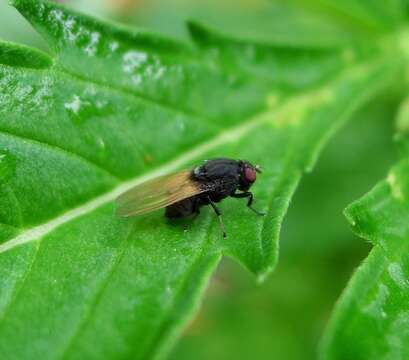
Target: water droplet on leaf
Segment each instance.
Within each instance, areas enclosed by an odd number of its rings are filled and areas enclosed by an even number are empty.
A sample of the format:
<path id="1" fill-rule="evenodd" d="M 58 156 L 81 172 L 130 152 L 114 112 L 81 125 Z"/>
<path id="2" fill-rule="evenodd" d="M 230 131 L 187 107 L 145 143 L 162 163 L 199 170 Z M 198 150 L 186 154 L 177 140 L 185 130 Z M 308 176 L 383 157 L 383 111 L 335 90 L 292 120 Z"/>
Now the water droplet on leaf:
<path id="1" fill-rule="evenodd" d="M 97 144 L 101 149 L 105 149 L 106 145 L 105 144 L 105 140 L 104 142 L 103 138 L 99 137 L 97 139 Z"/>
<path id="2" fill-rule="evenodd" d="M 63 106 L 71 120 L 76 124 L 79 125 L 92 118 L 95 117 L 107 116 L 109 114 L 113 111 L 108 101 L 104 99 L 97 98 L 97 94 L 92 91 L 86 94 L 82 94 L 81 96 L 75 95 L 71 98 L 66 101 Z"/>

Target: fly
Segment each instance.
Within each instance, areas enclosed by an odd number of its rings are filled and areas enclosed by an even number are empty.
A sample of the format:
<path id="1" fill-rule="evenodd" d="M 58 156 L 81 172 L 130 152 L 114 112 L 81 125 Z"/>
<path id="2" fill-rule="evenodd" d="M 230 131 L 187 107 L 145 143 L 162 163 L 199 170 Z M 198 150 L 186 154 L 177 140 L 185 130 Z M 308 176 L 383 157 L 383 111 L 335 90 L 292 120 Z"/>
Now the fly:
<path id="1" fill-rule="evenodd" d="M 183 218 L 195 214 L 199 215 L 201 206 L 210 205 L 218 217 L 223 237 L 227 237 L 221 213 L 216 204 L 227 197 L 240 198 L 247 198 L 247 206 L 258 215 L 266 215 L 252 207 L 254 196 L 249 190 L 256 180 L 257 174 L 261 172 L 260 167 L 252 165 L 249 161 L 224 158 L 206 160 L 202 165 L 196 167 L 192 170 L 185 170 L 172 174 L 162 176 L 137 185 L 119 196 L 117 200 L 118 204 L 117 215 L 124 217 L 136 216 L 163 208 L 165 208 L 165 216 L 169 218 Z"/>

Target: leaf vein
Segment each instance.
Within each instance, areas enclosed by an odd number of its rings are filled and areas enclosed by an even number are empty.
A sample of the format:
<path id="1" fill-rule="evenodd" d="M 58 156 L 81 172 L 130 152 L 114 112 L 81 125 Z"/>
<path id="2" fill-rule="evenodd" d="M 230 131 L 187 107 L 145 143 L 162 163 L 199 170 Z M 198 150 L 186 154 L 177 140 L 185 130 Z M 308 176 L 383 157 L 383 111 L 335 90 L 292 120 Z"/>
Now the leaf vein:
<path id="1" fill-rule="evenodd" d="M 30 274 L 33 268 L 34 264 L 37 260 L 37 256 L 41 245 L 40 241 L 37 241 L 36 244 L 34 253 L 32 256 L 32 260 L 28 266 L 19 286 L 15 289 L 8 304 L 7 305 L 3 310 L 2 314 L 0 314 L 0 324 L 4 318 L 5 318 L 7 313 L 13 306 L 17 299 L 18 295 L 22 290 L 23 289 Z"/>
<path id="2" fill-rule="evenodd" d="M 92 319 L 92 315 L 96 310 L 97 306 L 101 299 L 105 290 L 109 284 L 109 282 L 122 260 L 126 252 L 126 250 L 129 245 L 129 239 L 134 230 L 134 226 L 132 226 L 123 244 L 121 249 L 118 253 L 112 265 L 105 278 L 95 293 L 94 299 L 91 303 L 87 310 L 87 312 L 82 321 L 80 321 L 76 329 L 71 337 L 68 341 L 66 347 L 62 351 L 59 357 L 62 359 L 67 358 L 67 354 L 71 351 L 81 332 L 85 329 L 87 325 Z"/>
<path id="3" fill-rule="evenodd" d="M 0 129 L 0 134 L 6 136 L 11 137 L 17 140 L 30 142 L 59 152 L 64 154 L 67 156 L 74 157 L 84 162 L 89 166 L 97 169 L 103 172 L 110 177 L 112 177 L 116 181 L 120 181 L 122 180 L 110 171 L 93 161 L 77 153 L 54 144 L 49 143 L 43 140 L 29 138 L 19 134 L 15 134 L 4 130 L 5 129 Z"/>
<path id="4" fill-rule="evenodd" d="M 198 145 L 183 155 L 176 158 L 148 173 L 137 177 L 125 182 L 120 183 L 120 185 L 113 189 L 94 198 L 87 202 L 82 204 L 47 222 L 30 229 L 3 244 L 0 244 L 0 253 L 7 251 L 17 246 L 27 243 L 45 235 L 59 226 L 64 224 L 80 216 L 84 215 L 117 198 L 122 193 L 143 182 L 170 172 L 175 170 L 186 163 L 223 144 L 236 141 L 242 137 L 248 132 L 266 121 L 271 120 L 272 110 L 258 114 L 237 126 L 228 129 L 216 135 L 211 139 Z"/>

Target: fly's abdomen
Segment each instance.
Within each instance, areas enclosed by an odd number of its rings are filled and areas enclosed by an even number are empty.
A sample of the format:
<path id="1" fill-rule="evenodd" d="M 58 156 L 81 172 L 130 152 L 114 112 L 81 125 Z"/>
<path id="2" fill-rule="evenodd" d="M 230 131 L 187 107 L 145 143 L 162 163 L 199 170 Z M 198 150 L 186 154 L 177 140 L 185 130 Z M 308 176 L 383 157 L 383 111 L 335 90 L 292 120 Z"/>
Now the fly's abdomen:
<path id="1" fill-rule="evenodd" d="M 195 199 L 193 196 L 192 198 L 188 198 L 173 204 L 165 208 L 165 216 L 169 218 L 182 218 L 190 215 L 196 212 Z"/>

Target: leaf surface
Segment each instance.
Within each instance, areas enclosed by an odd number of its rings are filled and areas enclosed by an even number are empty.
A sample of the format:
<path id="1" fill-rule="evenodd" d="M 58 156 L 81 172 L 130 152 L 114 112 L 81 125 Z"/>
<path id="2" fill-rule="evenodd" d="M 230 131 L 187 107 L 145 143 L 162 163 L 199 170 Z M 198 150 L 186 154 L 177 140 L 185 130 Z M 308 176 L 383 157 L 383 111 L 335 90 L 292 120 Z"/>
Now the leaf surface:
<path id="1" fill-rule="evenodd" d="M 409 337 L 408 327 L 409 315 L 408 299 L 409 295 L 409 259 L 408 255 L 409 223 L 409 206 L 408 202 L 409 190 L 409 169 L 407 125 L 408 121 L 408 99 L 401 104 L 397 119 L 397 134 L 395 138 L 399 146 L 401 160 L 389 172 L 386 179 L 377 184 L 370 192 L 344 210 L 346 216 L 356 234 L 372 243 L 373 248 L 366 259 L 355 272 L 336 307 L 322 344 L 322 354 L 325 359 L 344 359 L 352 356 L 357 359 L 375 358 L 380 359 L 406 359 L 409 353 L 408 341 Z"/>
<path id="2" fill-rule="evenodd" d="M 390 171 L 386 180 L 381 182 L 370 192 L 361 199 L 349 206 L 346 211 L 346 215 L 356 233 L 373 243 L 374 247 L 368 257 L 355 273 L 337 307 L 324 343 L 325 358 L 334 359 L 344 359 L 352 356 L 356 359 L 376 358 L 381 359 L 405 359 L 409 353 L 408 312 L 409 281 L 408 276 L 409 263 L 408 250 L 408 229 L 409 207 L 407 203 L 409 192 L 409 160 L 403 160 Z"/>
<path id="3" fill-rule="evenodd" d="M 195 310 L 208 279 L 223 254 L 232 256 L 262 279 L 272 271 L 277 260 L 279 229 L 291 197 L 303 172 L 312 168 L 323 145 L 357 108 L 396 79 L 402 65 L 399 56 L 385 57 L 376 49 L 361 51 L 333 49 L 295 48 L 228 38 L 194 23 L 190 25 L 193 42 L 187 44 L 105 23 L 45 1 L 17 0 L 15 6 L 45 38 L 53 51 L 52 57 L 33 50 L 4 43 L 0 44 L 0 279 L 0 352 L 6 358 L 152 358 L 164 355 L 182 326 Z M 266 169 L 254 187 L 255 206 L 268 214 L 263 219 L 247 210 L 243 201 L 230 199 L 220 204 L 230 239 L 222 240 L 215 216 L 206 208 L 196 220 L 177 223 L 166 221 L 161 212 L 126 220 L 116 217 L 114 199 L 136 183 L 218 156 L 247 159 Z"/>

